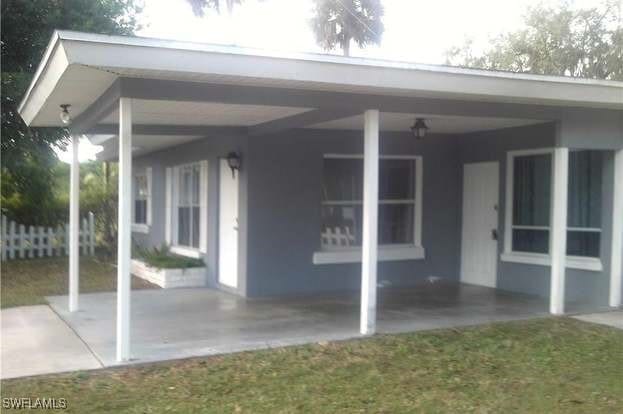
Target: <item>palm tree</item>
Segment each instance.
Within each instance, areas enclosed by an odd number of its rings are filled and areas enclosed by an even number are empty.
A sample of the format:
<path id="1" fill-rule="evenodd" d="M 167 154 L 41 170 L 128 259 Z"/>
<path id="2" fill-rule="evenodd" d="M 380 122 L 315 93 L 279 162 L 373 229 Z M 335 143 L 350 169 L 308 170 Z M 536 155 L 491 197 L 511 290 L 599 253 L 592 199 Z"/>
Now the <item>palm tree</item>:
<path id="1" fill-rule="evenodd" d="M 351 40 L 355 41 L 359 47 L 364 47 L 368 44 L 379 44 L 384 30 L 384 26 L 381 20 L 383 13 L 383 8 L 380 0 L 313 0 L 315 16 L 310 21 L 315 34 L 317 43 L 326 50 L 333 50 L 338 46 L 342 49 L 345 56 L 349 56 Z M 243 0 L 187 0 L 196 15 L 203 16 L 206 9 L 213 9 L 220 13 L 221 3 L 225 3 L 230 13 L 235 4 L 241 4 Z"/>
<path id="2" fill-rule="evenodd" d="M 380 0 L 313 0 L 315 4 L 315 15 L 312 19 L 311 24 L 316 36 L 317 43 L 326 50 L 331 50 L 338 46 L 342 49 L 345 56 L 349 56 L 351 40 L 355 41 L 359 47 L 364 47 L 369 43 L 379 44 L 384 30 L 384 26 L 381 20 L 383 13 L 383 8 Z"/>
<path id="3" fill-rule="evenodd" d="M 221 3 L 225 3 L 230 14 L 235 4 L 240 4 L 242 0 L 187 0 L 191 6 L 195 15 L 199 16 L 203 16 L 205 12 L 205 9 L 214 9 L 220 13 L 221 7 Z"/>

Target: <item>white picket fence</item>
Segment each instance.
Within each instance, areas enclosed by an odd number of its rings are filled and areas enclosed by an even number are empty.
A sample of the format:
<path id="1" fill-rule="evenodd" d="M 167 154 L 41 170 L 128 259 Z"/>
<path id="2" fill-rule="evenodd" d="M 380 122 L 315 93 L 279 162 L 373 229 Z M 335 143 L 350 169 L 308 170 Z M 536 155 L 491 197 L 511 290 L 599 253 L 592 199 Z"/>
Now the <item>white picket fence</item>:
<path id="1" fill-rule="evenodd" d="M 7 220 L 7 216 L 1 215 L 1 259 L 4 261 L 9 259 L 69 255 L 69 225 L 62 226 L 60 225 L 55 228 L 39 226 L 26 226 Z M 95 243 L 94 214 L 89 212 L 87 218 L 82 218 L 82 224 L 79 234 L 79 244 L 82 255 L 94 255 Z"/>

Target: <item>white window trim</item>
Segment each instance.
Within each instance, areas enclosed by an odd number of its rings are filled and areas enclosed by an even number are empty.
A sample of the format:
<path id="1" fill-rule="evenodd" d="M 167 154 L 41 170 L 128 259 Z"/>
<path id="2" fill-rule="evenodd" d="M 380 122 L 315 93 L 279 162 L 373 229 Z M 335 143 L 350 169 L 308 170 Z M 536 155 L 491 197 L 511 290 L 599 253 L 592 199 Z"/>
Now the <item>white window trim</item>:
<path id="1" fill-rule="evenodd" d="M 545 266 L 551 266 L 551 256 L 548 254 L 544 254 L 524 252 L 513 252 L 509 253 L 504 253 L 500 256 L 502 261 L 507 262 L 538 265 Z M 603 265 L 600 258 L 577 256 L 566 256 L 566 267 L 568 268 L 599 272 L 603 271 Z"/>
<path id="2" fill-rule="evenodd" d="M 425 259 L 425 250 L 422 246 L 406 245 L 380 245 L 378 248 L 378 253 L 377 257 L 378 261 L 389 261 L 418 260 Z M 360 263 L 362 259 L 362 248 L 344 248 L 342 249 L 317 251 L 313 253 L 312 261 L 314 265 L 348 263 Z"/>
<path id="3" fill-rule="evenodd" d="M 143 233 L 149 233 L 151 227 L 152 221 L 152 167 L 147 167 L 143 173 L 134 174 L 134 177 L 141 176 L 145 176 L 147 184 L 147 191 L 148 195 L 146 201 L 146 223 L 134 223 L 135 215 L 135 203 L 132 203 L 132 218 L 133 222 L 131 226 L 132 232 Z M 132 196 L 135 201 L 135 194 L 132 188 Z"/>
<path id="4" fill-rule="evenodd" d="M 507 152 L 506 169 L 505 220 L 504 245 L 504 250 L 500 257 L 501 261 L 508 262 L 546 266 L 551 266 L 551 258 L 550 254 L 535 253 L 514 251 L 512 249 L 512 229 L 520 229 L 551 230 L 549 226 L 525 226 L 512 224 L 513 212 L 514 176 L 514 158 L 519 156 L 549 154 L 553 156 L 554 148 L 538 148 L 540 149 L 515 150 Z M 573 256 L 566 256 L 566 267 L 569 268 L 600 272 L 603 271 L 603 265 L 601 259 L 593 257 Z M 601 233 L 602 229 L 592 228 L 584 228 L 568 227 L 566 231 L 576 231 L 599 232 Z"/>
<path id="5" fill-rule="evenodd" d="M 165 237 L 172 253 L 189 257 L 198 258 L 207 253 L 208 217 L 207 211 L 208 207 L 208 160 L 202 160 L 202 161 L 187 163 L 168 168 L 166 170 L 166 232 Z M 177 245 L 177 239 L 178 235 L 177 228 L 177 199 L 178 197 L 177 186 L 172 185 L 179 179 L 179 170 L 184 167 L 192 166 L 195 165 L 200 165 L 200 184 L 199 182 L 200 194 L 199 247 L 195 248 L 187 246 Z"/>
<path id="6" fill-rule="evenodd" d="M 379 200 L 379 204 L 401 204 L 405 203 L 414 204 L 414 244 L 409 244 L 378 245 L 378 261 L 425 260 L 425 250 L 422 244 L 422 226 L 423 186 L 423 157 L 419 155 L 380 155 L 379 159 L 392 159 L 415 160 L 415 200 Z M 340 247 L 329 249 L 323 249 L 313 253 L 312 259 L 313 265 L 347 263 L 354 263 L 361 262 L 362 251 L 361 247 Z M 329 153 L 323 155 L 323 159 L 363 159 L 363 154 L 345 154 Z M 323 205 L 356 204 L 362 204 L 362 200 L 338 202 L 324 202 Z"/>

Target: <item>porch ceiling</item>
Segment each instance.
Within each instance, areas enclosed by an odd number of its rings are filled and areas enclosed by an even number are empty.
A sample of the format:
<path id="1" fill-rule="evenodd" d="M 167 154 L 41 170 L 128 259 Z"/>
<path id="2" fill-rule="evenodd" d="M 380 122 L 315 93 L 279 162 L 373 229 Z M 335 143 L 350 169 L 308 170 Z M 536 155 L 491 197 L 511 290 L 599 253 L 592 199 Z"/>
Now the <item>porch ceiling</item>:
<path id="1" fill-rule="evenodd" d="M 432 114 L 419 114 L 389 113 L 384 112 L 380 114 L 380 127 L 381 131 L 407 132 L 413 124 L 416 117 L 424 118 L 432 133 L 449 134 L 456 134 L 513 127 L 540 123 L 544 120 L 518 119 L 483 117 L 451 116 L 444 116 Z M 311 125 L 310 128 L 325 129 L 350 130 L 363 130 L 363 114 Z"/>
<path id="2" fill-rule="evenodd" d="M 170 147 L 187 143 L 201 138 L 201 136 L 183 135 L 148 135 L 136 134 L 132 136 L 133 144 L 132 152 L 134 156 L 138 156 Z M 105 137 L 99 136 L 91 136 L 90 139 L 93 144 L 103 146 L 103 150 L 97 154 L 97 159 L 102 160 L 112 160 L 116 161 L 118 158 L 118 141 L 117 136 L 109 136 Z"/>
<path id="3" fill-rule="evenodd" d="M 288 107 L 277 106 L 226 104 L 210 102 L 191 102 L 133 99 L 133 123 L 137 124 L 158 125 L 194 125 L 251 126 L 298 114 L 312 110 L 312 108 Z M 103 119 L 100 123 L 107 124 L 117 124 L 119 117 L 118 112 L 116 108 L 112 113 Z"/>

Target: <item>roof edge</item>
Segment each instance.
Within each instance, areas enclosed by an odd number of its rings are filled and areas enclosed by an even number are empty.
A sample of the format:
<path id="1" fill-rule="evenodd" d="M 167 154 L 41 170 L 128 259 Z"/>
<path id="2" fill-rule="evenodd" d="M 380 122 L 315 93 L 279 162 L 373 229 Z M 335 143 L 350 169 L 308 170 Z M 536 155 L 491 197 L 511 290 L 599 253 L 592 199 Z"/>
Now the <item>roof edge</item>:
<path id="1" fill-rule="evenodd" d="M 470 68 L 445 65 L 424 64 L 412 62 L 360 57 L 349 57 L 327 54 L 304 52 L 291 52 L 218 44 L 204 43 L 147 37 L 131 36 L 107 35 L 83 32 L 61 30 L 55 32 L 60 39 L 64 40 L 108 44 L 169 49 L 200 52 L 262 57 L 289 60 L 293 60 L 358 66 L 410 70 L 484 77 L 532 81 L 551 82 L 566 84 L 623 88 L 623 82 L 619 81 L 561 76 L 533 74 Z"/>
<path id="2" fill-rule="evenodd" d="M 50 57 L 60 43 L 62 31 L 55 30 L 52 35 L 52 36 L 47 45 L 42 58 L 32 79 L 17 108 L 20 117 L 24 108 L 27 104 L 33 91 L 38 83 L 44 70 L 48 65 Z"/>

